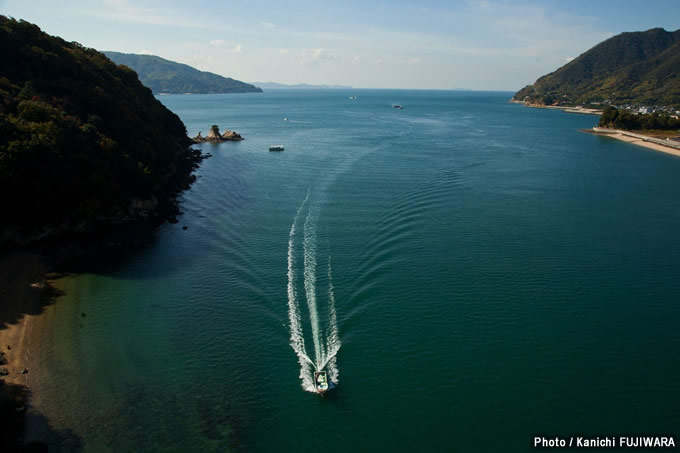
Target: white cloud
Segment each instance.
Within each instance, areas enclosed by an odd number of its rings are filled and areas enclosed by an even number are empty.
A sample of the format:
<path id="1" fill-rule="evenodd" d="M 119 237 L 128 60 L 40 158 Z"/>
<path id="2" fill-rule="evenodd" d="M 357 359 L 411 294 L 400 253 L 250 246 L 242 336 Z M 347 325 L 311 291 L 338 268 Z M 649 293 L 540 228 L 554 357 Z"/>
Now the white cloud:
<path id="1" fill-rule="evenodd" d="M 341 59 L 335 54 L 330 52 L 324 48 L 316 48 L 314 49 L 302 51 L 296 55 L 298 64 L 305 65 L 311 64 L 318 65 L 323 61 L 328 61 Z"/>
<path id="2" fill-rule="evenodd" d="M 88 5 L 73 9 L 77 13 L 107 22 L 113 21 L 133 25 L 151 25 L 165 27 L 171 27 L 176 30 L 185 29 L 200 29 L 199 33 L 208 30 L 221 33 L 227 30 L 232 33 L 255 36 L 262 31 L 232 22 L 226 25 L 221 16 L 195 16 L 192 5 L 170 5 L 171 2 L 157 2 L 134 0 L 102 0 L 98 2 L 73 2 Z M 4 0 L 0 0 L 1 6 Z M 187 11 L 187 7 L 192 9 Z"/>
<path id="3" fill-rule="evenodd" d="M 428 12 L 435 23 L 430 29 L 397 30 L 358 23 L 345 30 L 326 28 L 289 29 L 278 27 L 279 36 L 304 42 L 316 42 L 322 50 L 331 45 L 346 55 L 345 60 L 355 64 L 371 63 L 376 64 L 384 60 L 394 63 L 416 64 L 424 55 L 435 54 L 441 60 L 463 57 L 479 60 L 523 58 L 542 65 L 547 73 L 562 64 L 563 55 L 577 55 L 613 34 L 594 29 L 592 18 L 562 14 L 550 14 L 542 4 L 512 3 L 501 1 L 487 0 L 479 2 L 470 1 L 462 7 Z M 299 57 L 304 61 L 324 58 L 323 51 L 313 50 Z M 455 23 L 464 24 L 462 32 L 449 32 L 444 26 Z M 348 55 L 362 53 L 357 59 Z"/>
<path id="4" fill-rule="evenodd" d="M 139 7 L 126 0 L 107 0 L 97 5 L 97 9 L 85 10 L 83 12 L 92 16 L 125 23 L 138 23 L 152 25 L 163 25 L 189 27 L 200 27 L 199 23 L 189 21 L 184 17 L 179 16 L 172 13 L 163 8 L 157 8 Z"/>
<path id="5" fill-rule="evenodd" d="M 271 69 L 272 60 L 277 60 L 281 81 L 294 82 L 304 80 L 314 83 L 343 83 L 362 86 L 403 87 L 454 87 L 516 89 L 565 64 L 595 44 L 613 35 L 600 26 L 601 21 L 586 10 L 578 12 L 569 8 L 554 8 L 536 0 L 465 0 L 457 2 L 429 2 L 428 9 L 417 5 L 395 7 L 384 1 L 380 7 L 367 7 L 366 14 L 317 16 L 314 22 L 294 12 L 280 14 L 274 8 L 268 17 L 248 11 L 234 12 L 233 20 L 224 21 L 228 6 L 215 6 L 215 14 L 204 17 L 193 16 L 191 8 L 176 4 L 160 5 L 149 0 L 103 0 L 94 7 L 81 0 L 79 11 L 87 21 L 124 22 L 129 26 L 119 28 L 126 33 L 132 29 L 144 30 L 137 36 L 126 34 L 116 50 L 139 52 L 137 47 L 143 45 L 157 54 L 178 61 L 183 61 L 205 70 L 241 77 L 245 80 L 257 80 Z M 111 37 L 97 40 L 81 39 L 91 45 L 111 49 Z M 392 23 L 374 19 L 376 9 L 385 9 L 385 18 L 395 19 Z M 408 26 L 398 27 L 391 25 L 409 17 L 414 19 Z M 239 60 L 239 65 L 228 64 L 235 58 Z M 149 36 L 143 41 L 139 36 Z M 277 20 L 276 24 L 265 20 Z"/>
<path id="6" fill-rule="evenodd" d="M 389 56 L 372 56 L 356 55 L 348 60 L 354 65 L 360 65 L 364 64 L 373 65 L 393 66 L 400 65 L 414 65 L 422 62 L 421 58 L 417 57 Z"/>
<path id="7" fill-rule="evenodd" d="M 303 52 L 298 54 L 297 53 L 296 59 L 297 63 L 301 65 L 305 65 L 309 64 L 311 60 L 310 59 L 307 55 L 307 54 Z"/>
<path id="8" fill-rule="evenodd" d="M 322 59 L 330 60 L 334 60 L 338 58 L 337 55 L 334 54 L 323 48 L 318 48 L 313 50 L 312 54 L 312 58 L 317 60 Z"/>
<path id="9" fill-rule="evenodd" d="M 225 40 L 220 39 L 216 39 L 209 42 L 210 45 L 219 48 L 224 48 L 226 44 Z M 241 44 L 238 44 L 228 50 L 231 53 L 241 53 L 243 48 Z"/>

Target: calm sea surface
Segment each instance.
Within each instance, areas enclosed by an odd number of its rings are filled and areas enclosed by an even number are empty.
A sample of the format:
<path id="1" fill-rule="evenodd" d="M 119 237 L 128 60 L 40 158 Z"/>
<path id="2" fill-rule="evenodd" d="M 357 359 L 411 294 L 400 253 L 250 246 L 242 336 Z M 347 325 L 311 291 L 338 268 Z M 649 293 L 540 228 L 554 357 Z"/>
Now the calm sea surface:
<path id="1" fill-rule="evenodd" d="M 184 121 L 191 136 L 216 124 L 243 134 L 245 141 L 198 145 L 214 156 L 202 163 L 196 184 L 184 196 L 179 224 L 161 226 L 150 245 L 100 261 L 55 282 L 66 294 L 47 310 L 51 322 L 43 340 L 40 370 L 30 370 L 39 408 L 59 434 L 51 437 L 52 445 L 94 451 L 414 451 L 528 451 L 534 435 L 676 434 L 680 423 L 680 158 L 578 131 L 595 125 L 597 117 L 526 108 L 507 102 L 512 93 L 334 90 L 326 91 L 271 91 L 263 94 L 168 96 L 158 98 Z M 302 354 L 318 365 L 321 360 L 338 382 L 325 398 L 304 390 L 312 369 Z M 286 146 L 283 153 L 267 152 L 273 143 Z"/>

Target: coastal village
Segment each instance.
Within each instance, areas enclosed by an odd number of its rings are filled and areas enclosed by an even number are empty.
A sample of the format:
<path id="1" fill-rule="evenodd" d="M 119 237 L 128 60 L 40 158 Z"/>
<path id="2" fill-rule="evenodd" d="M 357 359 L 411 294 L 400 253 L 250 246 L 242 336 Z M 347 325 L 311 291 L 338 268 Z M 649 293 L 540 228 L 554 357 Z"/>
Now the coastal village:
<path id="1" fill-rule="evenodd" d="M 676 106 L 653 105 L 653 106 L 626 103 L 619 105 L 613 103 L 609 100 L 599 101 L 592 101 L 585 104 L 576 105 L 568 102 L 555 101 L 549 105 L 536 103 L 530 101 L 529 96 L 525 96 L 522 100 L 513 97 L 512 102 L 524 104 L 531 107 L 548 108 L 555 108 L 578 113 L 584 113 L 600 115 L 605 107 L 613 107 L 631 112 L 637 114 L 663 114 L 668 115 L 674 119 L 680 119 L 680 108 Z"/>
<path id="2" fill-rule="evenodd" d="M 659 105 L 649 106 L 633 104 L 614 105 L 608 99 L 602 102 L 596 101 L 588 102 L 587 106 L 581 105 L 571 105 L 565 102 L 554 101 L 551 105 L 547 105 L 531 102 L 528 95 L 521 100 L 513 97 L 510 102 L 526 105 L 527 107 L 562 110 L 568 113 L 587 114 L 601 116 L 607 108 L 613 107 L 618 110 L 627 112 L 635 116 L 656 115 L 662 115 L 674 120 L 680 119 L 680 110 L 675 106 L 667 106 Z M 604 127 L 600 124 L 583 131 L 604 136 L 674 155 L 680 156 L 680 130 L 639 130 L 633 131 L 616 128 Z M 567 94 L 561 97 L 566 98 Z"/>

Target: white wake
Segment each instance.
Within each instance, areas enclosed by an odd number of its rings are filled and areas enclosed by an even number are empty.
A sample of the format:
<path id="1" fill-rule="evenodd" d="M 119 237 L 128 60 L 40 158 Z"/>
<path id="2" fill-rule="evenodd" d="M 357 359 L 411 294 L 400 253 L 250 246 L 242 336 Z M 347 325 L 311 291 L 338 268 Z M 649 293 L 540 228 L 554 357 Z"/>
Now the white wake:
<path id="1" fill-rule="evenodd" d="M 304 389 L 314 389 L 313 376 L 310 368 L 313 364 L 312 360 L 308 357 L 305 346 L 297 298 L 297 293 L 295 289 L 295 254 L 294 243 L 297 220 L 309 197 L 309 192 L 298 209 L 297 213 L 293 222 L 289 233 L 288 252 L 288 284 L 287 288 L 288 300 L 288 309 L 290 329 L 290 344 L 297 355 L 300 366 L 300 377 Z"/>
<path id="2" fill-rule="evenodd" d="M 322 357 L 320 369 L 327 368 L 330 380 L 334 383 L 338 383 L 339 371 L 336 364 L 336 357 L 341 345 L 337 323 L 337 315 L 335 305 L 334 289 L 332 279 L 331 257 L 329 255 L 328 260 L 328 308 L 329 316 L 326 340 L 327 349 L 324 351 L 325 355 Z"/>
<path id="3" fill-rule="evenodd" d="M 317 216 L 315 211 L 312 207 L 308 212 L 304 225 L 304 237 L 303 241 L 304 259 L 304 285 L 312 332 L 312 336 L 315 353 L 315 359 L 317 366 L 321 362 L 321 358 L 324 354 L 323 348 L 319 336 L 319 328 L 318 311 L 316 301 L 316 233 L 315 229 Z"/>
<path id="4" fill-rule="evenodd" d="M 334 384 L 338 383 L 339 372 L 336 357 L 341 345 L 338 330 L 330 255 L 328 259 L 328 319 L 326 328 L 322 330 L 320 323 L 317 302 L 317 259 L 316 226 L 318 218 L 318 209 L 313 206 L 308 207 L 309 193 L 300 205 L 290 229 L 288 245 L 288 283 L 287 287 L 290 331 L 290 343 L 297 356 L 300 367 L 300 376 L 303 390 L 314 391 L 314 371 L 326 370 L 330 381 Z M 296 250 L 296 238 L 297 226 L 301 215 L 307 206 L 307 213 L 304 223 L 302 243 L 303 253 L 303 267 L 302 272 L 306 303 L 308 311 L 314 352 L 312 360 L 307 352 L 302 324 L 298 294 L 296 290 L 297 273 Z"/>

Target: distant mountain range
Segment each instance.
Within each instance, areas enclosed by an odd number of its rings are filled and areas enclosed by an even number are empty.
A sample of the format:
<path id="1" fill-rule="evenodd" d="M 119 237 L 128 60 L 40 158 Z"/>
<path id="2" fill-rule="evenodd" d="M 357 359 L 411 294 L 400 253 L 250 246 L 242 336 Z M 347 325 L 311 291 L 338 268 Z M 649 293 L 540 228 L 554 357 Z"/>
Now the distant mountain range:
<path id="1" fill-rule="evenodd" d="M 618 104 L 657 105 L 680 105 L 680 30 L 668 32 L 660 28 L 654 28 L 647 31 L 622 33 L 604 41 L 555 71 L 540 78 L 532 85 L 527 86 L 516 93 L 513 99 L 530 103 L 549 105 L 554 104 L 564 105 L 589 103 L 593 102 Z"/>
<path id="2" fill-rule="evenodd" d="M 127 54 L 105 50 L 104 54 L 115 63 L 124 65 L 129 67 L 137 73 L 141 82 L 155 93 L 167 93 L 178 94 L 189 93 L 196 94 L 229 93 L 261 92 L 262 90 L 256 86 L 240 81 L 208 72 L 201 71 L 187 65 L 167 60 L 157 56 L 149 55 Z"/>
<path id="3" fill-rule="evenodd" d="M 265 89 L 353 89 L 353 86 L 339 85 L 315 85 L 303 83 L 293 84 L 290 85 L 273 82 L 254 82 L 254 84 Z"/>

